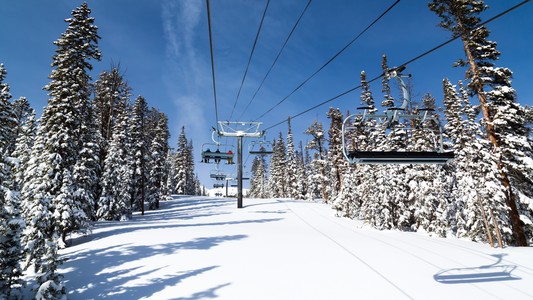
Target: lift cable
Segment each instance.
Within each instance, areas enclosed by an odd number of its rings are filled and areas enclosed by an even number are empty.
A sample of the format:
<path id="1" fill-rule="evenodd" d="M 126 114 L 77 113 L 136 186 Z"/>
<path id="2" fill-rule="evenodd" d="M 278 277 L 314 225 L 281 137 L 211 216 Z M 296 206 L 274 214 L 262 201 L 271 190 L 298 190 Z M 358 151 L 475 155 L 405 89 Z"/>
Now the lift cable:
<path id="1" fill-rule="evenodd" d="M 309 0 L 309 1 L 307 5 L 301 14 L 291 31 L 282 47 L 270 68 L 264 77 L 261 83 L 253 96 L 241 115 L 238 119 L 242 118 L 242 117 L 254 99 L 261 88 L 266 79 L 274 66 L 279 58 L 286 45 L 293 33 L 300 21 L 307 9 L 311 3 L 312 0 Z"/>
<path id="2" fill-rule="evenodd" d="M 263 14 L 259 28 L 253 45 L 251 52 L 246 69 L 240 86 L 239 91 L 232 110 L 229 120 L 230 118 L 230 121 L 233 114 L 239 97 L 245 80 L 250 63 L 252 58 L 257 41 L 261 30 L 262 26 L 267 10 L 270 0 L 268 0 Z"/>
<path id="3" fill-rule="evenodd" d="M 313 74 L 302 83 L 288 95 L 276 104 L 266 112 L 262 115 L 254 120 L 254 122 L 261 118 L 267 114 L 283 102 L 306 83 L 313 77 L 323 69 L 345 50 L 354 42 L 380 19 L 393 8 L 396 4 L 400 2 L 400 0 L 398 0 L 391 6 L 375 20 L 366 28 L 354 39 L 340 51 L 334 56 L 325 64 Z"/>
<path id="4" fill-rule="evenodd" d="M 217 106 L 216 91 L 215 76 L 214 59 L 213 52 L 212 31 L 211 22 L 210 5 L 210 1 L 206 0 L 207 7 L 208 21 L 209 32 L 210 48 L 211 59 L 212 73 L 213 84 L 214 96 L 215 109 L 216 119 L 217 129 L 218 127 L 218 113 Z"/>
<path id="5" fill-rule="evenodd" d="M 321 106 L 336 99 L 349 93 L 361 87 L 360 85 L 332 98 L 314 106 L 294 116 L 291 116 L 291 120 L 312 110 Z M 436 47 L 435 47 L 428 51 L 416 57 L 399 66 L 405 66 L 413 62 L 446 45 L 456 40 L 463 35 L 457 35 L 457 36 Z M 475 28 L 469 31 L 470 32 L 474 31 L 480 28 L 498 18 L 508 13 L 529 2 L 533 0 L 527 0 L 507 10 L 484 22 Z M 265 131 L 282 124 L 288 121 L 286 120 L 276 123 L 276 124 L 265 129 Z M 382 73 L 381 75 L 367 82 L 370 83 L 384 76 Z"/>

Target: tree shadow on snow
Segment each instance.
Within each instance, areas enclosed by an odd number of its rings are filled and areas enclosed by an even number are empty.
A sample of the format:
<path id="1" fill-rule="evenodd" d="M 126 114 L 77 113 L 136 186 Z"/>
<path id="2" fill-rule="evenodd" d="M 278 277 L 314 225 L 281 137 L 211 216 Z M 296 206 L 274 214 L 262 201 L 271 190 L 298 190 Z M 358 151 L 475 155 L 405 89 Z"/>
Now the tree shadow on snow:
<path id="1" fill-rule="evenodd" d="M 199 275 L 214 269 L 219 266 L 211 266 L 193 270 L 168 272 L 161 276 L 161 270 L 171 266 L 152 268 L 148 266 L 138 266 L 128 269 L 127 264 L 158 255 L 169 255 L 184 250 L 207 250 L 219 245 L 223 242 L 241 240 L 247 237 L 246 235 L 233 235 L 231 236 L 220 236 L 205 238 L 199 238 L 186 242 L 181 242 L 152 245 L 133 246 L 129 244 L 118 245 L 100 249 L 85 249 L 69 254 L 69 259 L 62 267 L 60 273 L 65 274 L 65 284 L 71 298 L 86 299 L 138 299 L 151 296 L 169 286 L 174 286 L 187 278 Z M 200 293 L 198 297 L 207 297 L 223 286 L 220 286 Z M 139 282 L 130 282 L 139 279 Z"/>
<path id="2" fill-rule="evenodd" d="M 176 234 L 180 234 L 177 229 L 187 227 L 217 226 L 230 225 L 246 224 L 267 223 L 282 220 L 282 218 L 270 218 L 268 219 L 251 220 L 233 221 L 224 222 L 202 223 L 178 224 L 173 224 L 167 225 L 163 224 L 159 225 L 147 224 L 139 226 L 136 222 L 128 222 L 126 225 L 125 222 L 112 222 L 115 223 L 120 223 L 123 227 L 121 228 L 97 232 L 87 236 L 81 236 L 73 238 L 72 243 L 73 246 L 104 238 L 142 230 L 174 229 L 176 229 Z"/>

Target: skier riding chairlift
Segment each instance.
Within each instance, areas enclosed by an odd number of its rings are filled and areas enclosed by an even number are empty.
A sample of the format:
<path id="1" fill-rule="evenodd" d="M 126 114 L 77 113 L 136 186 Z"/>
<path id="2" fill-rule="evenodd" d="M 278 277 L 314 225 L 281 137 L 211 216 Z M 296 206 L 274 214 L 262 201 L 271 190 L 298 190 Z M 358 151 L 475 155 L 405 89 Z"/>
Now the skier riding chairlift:
<path id="1" fill-rule="evenodd" d="M 234 164 L 233 159 L 233 157 L 232 157 L 228 159 L 228 164 Z M 228 151 L 229 154 L 233 154 L 231 150 Z"/>
<path id="2" fill-rule="evenodd" d="M 207 163 L 209 163 L 209 158 L 205 158 L 204 162 Z M 207 148 L 205 152 L 211 152 L 209 148 Z"/>

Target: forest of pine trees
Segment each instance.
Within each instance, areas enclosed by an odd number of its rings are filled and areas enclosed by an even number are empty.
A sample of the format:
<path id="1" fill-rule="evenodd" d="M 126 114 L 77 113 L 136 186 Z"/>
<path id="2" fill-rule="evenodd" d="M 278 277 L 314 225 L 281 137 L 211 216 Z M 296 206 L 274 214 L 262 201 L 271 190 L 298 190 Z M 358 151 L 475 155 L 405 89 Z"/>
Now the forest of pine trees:
<path id="1" fill-rule="evenodd" d="M 133 211 L 158 208 L 160 201 L 169 199 L 172 193 L 196 195 L 202 192 L 198 178 L 194 173 L 192 141 L 187 141 L 183 127 L 177 151 L 172 150 L 168 143 L 170 137 L 167 115 L 155 108 L 149 109 L 147 101 L 140 95 L 132 102 L 132 91 L 120 70 L 120 65 L 112 65 L 111 70 L 103 71 L 94 82 L 89 74 L 92 69 L 91 60 L 101 60 L 102 54 L 98 48 L 98 30 L 87 4 L 83 3 L 66 21 L 68 28 L 54 43 L 57 47 L 54 54 L 49 84 L 44 87 L 50 97 L 42 115 L 38 120 L 26 97 L 11 100 L 8 72 L 0 63 L 0 299 L 18 299 L 25 283 L 20 279 L 26 269 L 34 268 L 37 283 L 32 288 L 36 299 L 66 299 L 66 291 L 57 269 L 65 259 L 59 257 L 58 250 L 69 246 L 67 238 L 71 233 L 90 234 L 92 221 L 126 221 L 131 219 Z"/>
<path id="2" fill-rule="evenodd" d="M 67 299 L 62 277 L 57 270 L 66 258 L 61 258 L 58 251 L 68 246 L 70 234 L 90 234 L 92 221 L 130 221 L 133 212 L 159 208 L 160 201 L 168 200 L 171 194 L 202 195 L 206 193 L 194 171 L 193 144 L 182 127 L 175 150 L 169 146 L 168 116 L 156 108 L 149 108 L 148 101 L 140 95 L 132 99 L 133 93 L 118 63 L 102 72 L 94 82 L 89 74 L 93 69 L 90 60 L 101 60 L 102 54 L 98 48 L 98 28 L 87 4 L 83 3 L 65 21 L 69 26 L 58 38 L 48 83 L 44 88 L 48 93 L 48 103 L 39 119 L 26 98 L 11 99 L 8 70 L 0 63 L 0 299 L 17 299 L 26 283 L 21 279 L 27 268 L 33 268 L 37 276 L 33 289 L 35 299 Z M 410 96 L 407 112 L 420 115 L 420 109 L 435 109 L 431 114 L 442 122 L 445 151 L 454 151 L 455 159 L 446 165 L 350 165 L 342 156 L 342 123 L 346 115 L 339 109 L 330 108 L 326 113 L 329 127 L 316 119 L 304 132 L 308 144 L 295 143 L 289 116 L 286 138 L 281 131 L 272 144 L 273 155 L 257 155 L 252 162 L 249 197 L 262 198 L 279 197 L 313 201 L 320 199 L 334 209 L 339 217 L 361 220 L 373 228 L 427 233 L 432 236 L 458 238 L 499 245 L 529 246 L 533 244 L 533 139 L 530 128 L 533 121 L 532 109 L 517 102 L 516 91 L 511 87 L 512 70 L 495 66 L 500 54 L 496 42 L 489 41 L 490 30 L 481 24 L 479 14 L 487 8 L 481 0 L 433 0 L 427 6 L 442 20 L 438 26 L 460 37 L 465 55 L 453 65 L 465 69 L 465 79 L 456 83 L 447 78 L 443 79 L 442 108 L 437 108 L 435 96 L 426 93 L 417 101 L 414 86 L 407 82 Z M 369 151 L 430 151 L 433 146 L 427 132 L 420 129 L 392 131 L 368 129 L 376 120 L 363 120 L 364 126 L 345 131 L 347 149 Z M 403 101 L 394 98 L 394 88 L 385 77 L 381 85 L 382 101 L 378 108 L 363 70 L 360 78 L 361 86 L 360 103 L 374 113 Z M 382 70 L 389 71 L 387 57 L 383 53 Z M 416 120 L 398 126 L 416 127 Z"/>
<path id="3" fill-rule="evenodd" d="M 414 87 L 409 80 L 408 89 L 411 97 L 407 109 L 410 114 L 420 114 L 419 109 L 436 109 L 432 114 L 444 125 L 445 151 L 454 151 L 456 159 L 446 165 L 349 165 L 343 157 L 341 135 L 343 115 L 339 109 L 330 108 L 326 115 L 330 122 L 329 129 L 316 119 L 304 133 L 308 136 L 307 146 L 295 152 L 289 117 L 286 145 L 281 132 L 274 144 L 269 170 L 264 156 L 254 158 L 249 196 L 258 198 L 279 197 L 314 200 L 319 199 L 335 208 L 338 216 L 361 220 L 374 228 L 383 229 L 423 232 L 433 236 L 462 238 L 491 244 L 523 246 L 533 245 L 533 139 L 529 127 L 531 123 L 531 109 L 516 102 L 516 93 L 511 86 L 512 73 L 509 69 L 494 66 L 500 54 L 496 49 L 496 43 L 488 40 L 490 31 L 480 24 L 479 13 L 487 8 L 482 1 L 433 0 L 427 6 L 443 20 L 439 26 L 462 38 L 466 58 L 460 58 L 454 67 L 465 67 L 466 79 L 455 84 L 448 79 L 443 80 L 443 107 L 437 110 L 435 98 L 427 92 L 416 102 Z M 432 141 L 424 130 L 372 131 L 362 127 L 345 132 L 347 150 L 358 149 L 364 151 L 432 151 Z M 378 111 L 364 71 L 361 74 L 361 106 L 368 107 L 371 114 Z M 398 102 L 393 96 L 393 85 L 383 78 L 381 91 L 383 95 L 382 108 L 392 107 Z M 382 71 L 388 71 L 387 57 L 383 54 Z M 365 127 L 371 127 L 376 120 L 365 120 Z M 412 127 L 417 125 L 404 123 L 398 126 Z"/>

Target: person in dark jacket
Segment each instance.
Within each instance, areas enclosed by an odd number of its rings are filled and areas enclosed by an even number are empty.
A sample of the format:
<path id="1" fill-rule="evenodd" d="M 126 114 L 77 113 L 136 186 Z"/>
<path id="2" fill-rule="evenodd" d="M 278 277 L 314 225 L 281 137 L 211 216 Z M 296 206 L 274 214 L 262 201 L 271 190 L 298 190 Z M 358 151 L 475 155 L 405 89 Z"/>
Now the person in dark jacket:
<path id="1" fill-rule="evenodd" d="M 208 163 L 209 163 L 209 158 L 205 157 L 203 162 Z M 209 148 L 207 148 L 205 152 L 208 153 L 209 152 L 210 153 L 211 152 Z"/>
<path id="2" fill-rule="evenodd" d="M 218 163 L 216 164 L 220 163 L 220 159 L 215 159 L 215 163 Z M 220 150 L 218 149 L 214 152 L 219 153 L 220 153 Z"/>

